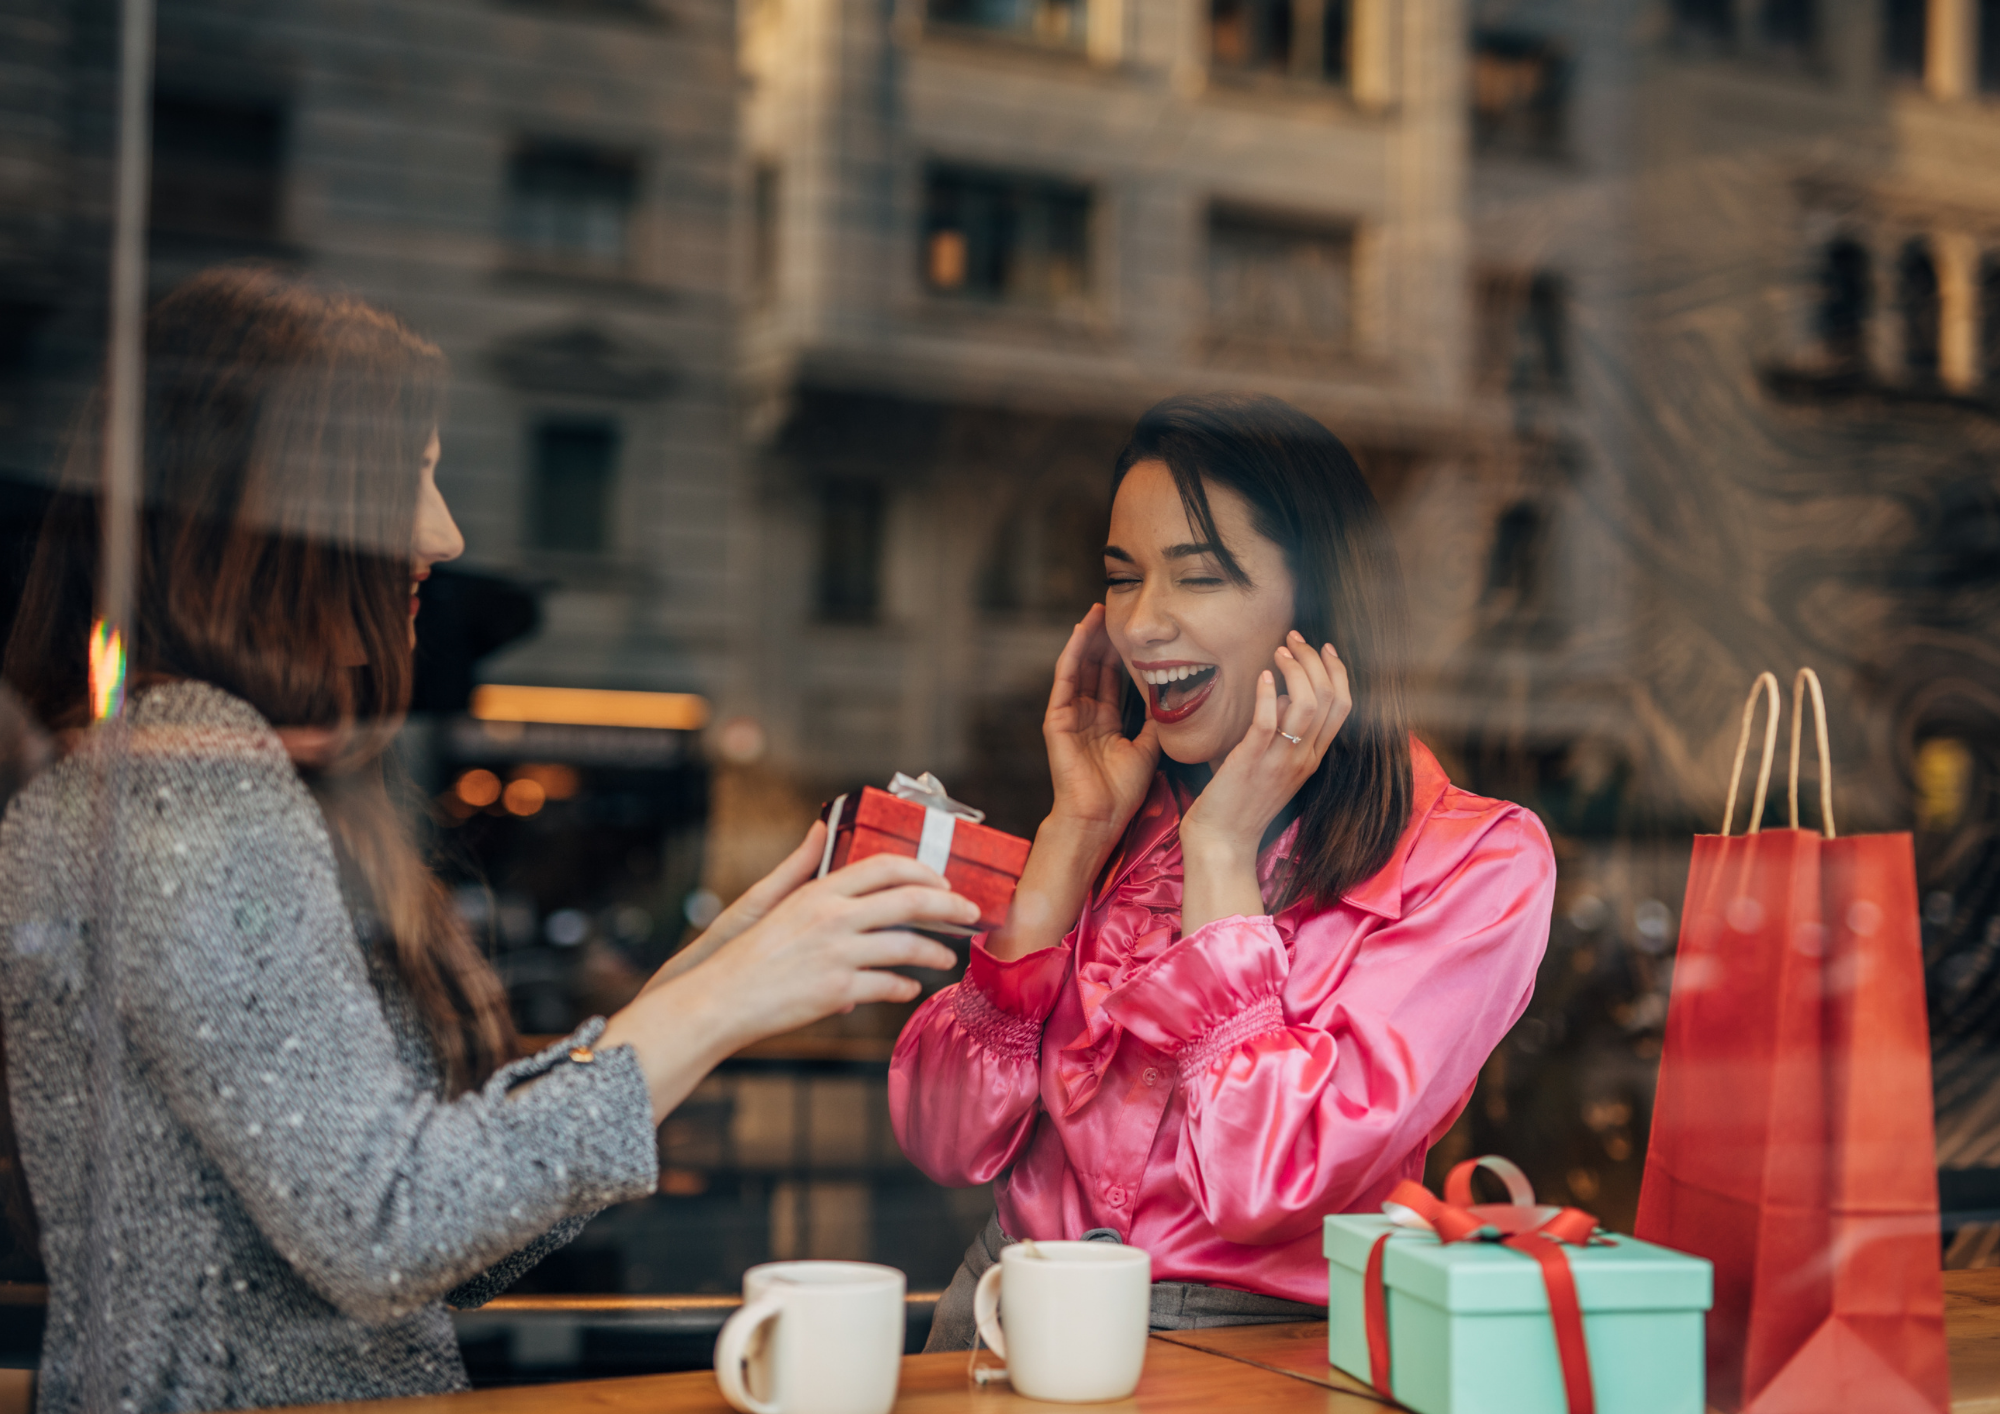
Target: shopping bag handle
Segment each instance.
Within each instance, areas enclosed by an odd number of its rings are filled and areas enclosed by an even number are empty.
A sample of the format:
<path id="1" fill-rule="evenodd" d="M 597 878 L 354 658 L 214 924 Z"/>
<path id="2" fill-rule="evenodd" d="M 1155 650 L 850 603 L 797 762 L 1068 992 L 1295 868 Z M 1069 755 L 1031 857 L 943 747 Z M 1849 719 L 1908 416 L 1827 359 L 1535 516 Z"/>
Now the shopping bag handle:
<path id="1" fill-rule="evenodd" d="M 1798 780 L 1803 720 L 1803 693 L 1810 686 L 1815 715 L 1816 736 L 1820 767 L 1820 788 L 1823 834 L 1828 840 L 1836 837 L 1833 809 L 1833 791 L 1828 728 L 1821 682 L 1811 667 L 1801 667 L 1795 677 L 1790 755 L 1789 820 L 1791 829 L 1799 829 Z"/>
<path id="2" fill-rule="evenodd" d="M 1746 833 L 1754 835 L 1760 832 L 1775 752 L 1781 701 L 1778 682 L 1774 674 L 1767 670 L 1758 675 L 1745 704 L 1721 832 L 1726 838 L 1730 833 L 1760 691 L 1768 704 L 1762 760 Z"/>

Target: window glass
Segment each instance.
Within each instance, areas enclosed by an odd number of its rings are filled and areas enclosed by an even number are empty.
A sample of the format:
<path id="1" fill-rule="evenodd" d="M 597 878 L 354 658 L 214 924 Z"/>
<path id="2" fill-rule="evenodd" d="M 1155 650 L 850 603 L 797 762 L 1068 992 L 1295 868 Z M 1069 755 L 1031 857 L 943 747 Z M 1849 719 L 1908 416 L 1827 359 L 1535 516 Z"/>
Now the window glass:
<path id="1" fill-rule="evenodd" d="M 1672 15 L 1674 35 L 1681 43 L 1701 48 L 1725 48 L 1734 43 L 1737 32 L 1734 0 L 1673 0 Z"/>
<path id="2" fill-rule="evenodd" d="M 1351 337 L 1353 265 L 1353 235 L 1346 226 L 1217 207 L 1211 211 L 1208 228 L 1210 321 L 1216 331 L 1343 346 Z"/>
<path id="3" fill-rule="evenodd" d="M 155 239 L 199 242 L 209 259 L 272 247 L 282 236 L 285 132 L 283 111 L 274 104 L 211 99 L 166 93 L 156 96 L 153 107 L 153 150 L 150 222 Z"/>
<path id="4" fill-rule="evenodd" d="M 1866 338 L 1872 306 L 1872 283 L 1871 260 L 1867 248 L 1849 237 L 1831 242 L 1824 252 L 1817 323 L 1828 364 L 1845 370 L 1864 367 L 1867 357 Z"/>
<path id="5" fill-rule="evenodd" d="M 1561 393 L 1568 386 L 1567 316 L 1563 277 L 1554 272 L 1488 271 L 1478 278 L 1479 331 L 1477 377 L 1484 386 L 1516 392 Z"/>
<path id="6" fill-rule="evenodd" d="M 1219 75 L 1291 77 L 1311 82 L 1342 83 L 1348 79 L 1351 7 L 1347 0 L 1212 0 L 1209 29 L 1210 66 Z"/>
<path id="7" fill-rule="evenodd" d="M 630 154 L 576 143 L 527 138 L 512 155 L 508 165 L 506 231 L 514 256 L 525 261 L 615 268 L 625 263 L 628 252 L 628 233 L 637 182 L 636 159 Z"/>
<path id="8" fill-rule="evenodd" d="M 1812 665 L 1824 681 L 1838 833 L 1905 840 L 1908 997 L 1922 1002 L 1930 1136 L 1899 1147 L 1941 1211 L 1908 1227 L 1947 1269 L 2000 1266 L 2000 194 L 2000 0 L 1196 0 L 946 0 L 832 7 L 801 0 L 165 0 L 129 34 L 125 6 L 37 0 L 0 21 L 0 1046 L 1 1296 L 83 1335 L 73 1402 L 25 1329 L 0 1318 L 0 1367 L 36 1365 L 51 1407 L 120 1414 L 131 1334 L 116 1303 L 173 1282 L 101 1283 L 127 1211 L 217 1212 L 261 1183 L 300 1186 L 376 1141 L 313 1128 L 376 1082 L 401 1087 L 381 1131 L 422 1140 L 517 1056 L 552 1057 L 551 1093 L 616 1049 L 575 1039 L 727 934 L 834 799 L 927 771 L 996 830 L 1032 841 L 1058 807 L 1045 728 L 1057 659 L 1107 585 L 1114 479 L 1149 408 L 1184 394 L 1210 410 L 1271 396 L 1337 435 L 1384 539 L 1367 556 L 1278 559 L 1297 594 L 1329 565 L 1399 566 L 1408 643 L 1375 665 L 1401 695 L 1415 758 L 1549 848 L 1548 914 L 1512 942 L 1516 972 L 1369 1025 L 1463 1050 L 1410 1090 L 1396 1154 L 1346 1152 L 1324 1172 L 1428 1175 L 1489 1151 L 1519 1161 L 1542 1200 L 1637 1226 L 1675 1009 L 1707 974 L 1682 964 L 1717 925 L 1687 898 L 1697 843 L 1721 824 L 1750 681 Z M 952 1171 L 895 1126 L 895 1045 L 926 1005 L 1050 1063 L 1123 1055 L 1087 1104 L 1139 1108 L 1185 1088 L 1181 1051 L 1103 1014 L 1009 1028 L 956 933 L 949 967 L 908 969 L 917 991 L 732 1044 L 656 1128 L 628 1112 L 620 1152 L 642 1176 L 508 1287 L 527 1304 L 578 1295 L 730 1298 L 753 1264 L 800 1257 L 886 1262 L 906 1271 L 918 1327 L 1029 1158 Z M 713 1336 L 546 1324 L 466 1298 L 423 1355 L 488 1385 L 702 1366 Z M 418 1268 L 386 1264 L 332 1315 L 306 1248 L 245 1217 L 255 1271 L 174 1258 L 172 1318 L 281 1286 L 316 1339 L 377 1328 Z M 1152 952 L 1061 983 L 1079 1015 L 1188 940 L 1185 853 L 1145 886 Z M 1198 681 L 1207 649 L 1158 649 L 1166 665 L 1109 672 L 1125 730 Z M 202 1102 L 135 1085 L 128 1062 L 161 1039 L 133 1019 L 180 1021 Z M 326 1049 L 324 1102 L 241 1110 L 316 1026 Z M 227 1408 L 250 1355 L 223 1376 L 189 1355 L 134 1405 Z M 1195 1201 L 1165 1159 L 1090 1224 Z M 336 987 L 263 1032 L 284 988 L 230 970 L 248 956 Z M 496 1261 L 556 1229 L 507 1229 L 418 1243 Z M 1789 830 L 1787 693 L 1759 838 Z M 1274 908 L 1292 979 L 1314 943 L 1258 881 L 1236 904 Z M 1189 810 L 1220 752 L 1190 751 L 1159 788 Z M 1318 1044 L 1349 1102 L 1378 1096 L 1343 1069 L 1372 1031 Z M 480 1169 L 407 1205 L 449 1215 L 481 1201 Z M 1387 1195 L 1330 1178 L 1306 1207 L 1373 1211 Z M 1801 829 L 1817 828 L 1817 742 L 1801 730 Z M 1243 589 L 1221 574 L 1184 574 L 1175 612 Z M 120 1100 L 39 1149 L 34 1118 Z M 191 1191 L 149 1189 L 166 1155 L 194 1156 Z M 198 1057 L 237 1043 L 273 1058 L 210 1075 Z M 341 1227 L 318 1255 L 368 1265 L 375 1246 Z M 230 974 L 186 1007 L 159 1000 L 202 969 Z M 260 1386 L 272 1407 L 356 1391 Z M 1071 1098 L 1035 1092 L 1043 1144 Z M 1507 996 L 1475 1036 L 1460 1001 Z"/>
<path id="9" fill-rule="evenodd" d="M 1772 54 L 1799 60 L 1815 58 L 1819 29 L 1819 7 L 1815 0 L 1764 0 L 1759 12 L 1759 33 L 1763 47 Z"/>
<path id="10" fill-rule="evenodd" d="M 1986 93 L 2000 92 L 2000 4 L 1993 0 L 1979 0 L 1975 20 L 1977 27 L 1977 81 L 1979 89 Z"/>
<path id="11" fill-rule="evenodd" d="M 603 421 L 555 421 L 536 426 L 532 438 L 532 495 L 529 524 L 536 548 L 590 554 L 610 550 L 611 517 L 620 437 L 616 424 Z"/>
<path id="12" fill-rule="evenodd" d="M 886 499 L 882 485 L 871 481 L 842 479 L 827 483 L 820 495 L 821 519 L 819 549 L 818 606 L 821 618 L 833 622 L 869 622 L 876 618 L 881 608 L 881 571 L 884 543 Z"/>
<path id="13" fill-rule="evenodd" d="M 1079 0 L 930 0 L 928 14 L 934 24 L 966 27 L 1033 40 L 1040 43 L 1068 47 L 1081 46 L 1086 38 L 1086 6 Z"/>
<path id="14" fill-rule="evenodd" d="M 936 294 L 1031 306 L 1058 307 L 1078 301 L 1089 289 L 1089 221 L 1092 196 L 1087 188 L 1049 178 L 939 167 L 927 174 L 924 273 L 927 287 Z"/>
<path id="15" fill-rule="evenodd" d="M 1989 386 L 2000 386 L 2000 253 L 1989 253 L 1983 258 L 1980 269 L 1979 298 L 1979 358 L 1982 377 Z"/>
<path id="16" fill-rule="evenodd" d="M 1898 302 L 1902 325 L 1902 359 L 1905 371 L 1911 379 L 1920 382 L 1935 379 L 1939 368 L 1940 304 L 1937 272 L 1927 243 L 1918 238 L 1905 244 L 1898 263 Z"/>
<path id="17" fill-rule="evenodd" d="M 1882 62 L 1885 73 L 1895 78 L 1922 79 L 1925 73 L 1929 27 L 1929 7 L 1925 0 L 1884 0 L 1882 11 Z"/>
<path id="18" fill-rule="evenodd" d="M 1474 141 L 1480 153 L 1511 152 L 1533 157 L 1558 157 L 1564 154 L 1567 107 L 1567 60 L 1560 47 L 1541 36 L 1508 32 L 1485 32 L 1474 37 L 1471 79 Z"/>
<path id="19" fill-rule="evenodd" d="M 751 279 L 753 298 L 766 303 L 774 296 L 780 268 L 781 168 L 774 163 L 764 162 L 756 165 L 752 175 L 752 234 L 753 238 Z"/>

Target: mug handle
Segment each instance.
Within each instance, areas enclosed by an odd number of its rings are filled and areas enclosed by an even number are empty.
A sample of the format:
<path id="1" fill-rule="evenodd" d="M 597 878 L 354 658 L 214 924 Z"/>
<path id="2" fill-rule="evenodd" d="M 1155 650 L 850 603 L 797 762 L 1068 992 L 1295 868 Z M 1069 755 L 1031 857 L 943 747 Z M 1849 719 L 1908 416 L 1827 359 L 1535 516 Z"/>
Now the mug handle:
<path id="1" fill-rule="evenodd" d="M 719 1334 L 714 1357 L 714 1368 L 722 1394 L 731 1406 L 744 1414 L 781 1414 L 776 1402 L 760 1401 L 749 1393 L 743 1374 L 750 1337 L 761 1327 L 782 1314 L 782 1305 L 767 1297 L 740 1308 L 727 1319 Z"/>
<path id="2" fill-rule="evenodd" d="M 1002 1264 L 997 1261 L 980 1277 L 974 1293 L 974 1319 L 979 1335 L 1001 1360 L 1007 1359 L 1004 1336 L 998 1320 L 999 1308 L 999 1292 Z"/>

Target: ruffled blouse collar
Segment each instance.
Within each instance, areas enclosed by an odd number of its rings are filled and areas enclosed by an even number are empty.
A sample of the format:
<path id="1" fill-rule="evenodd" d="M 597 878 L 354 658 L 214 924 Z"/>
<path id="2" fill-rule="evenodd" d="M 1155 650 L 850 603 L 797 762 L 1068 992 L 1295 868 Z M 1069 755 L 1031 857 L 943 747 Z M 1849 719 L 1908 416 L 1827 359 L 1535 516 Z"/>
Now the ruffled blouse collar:
<path id="1" fill-rule="evenodd" d="M 1178 825 L 1193 797 L 1184 795 L 1164 771 L 1159 771 L 1076 930 L 1073 975 L 1084 1020 L 1083 1029 L 1057 1052 L 1055 1066 L 1068 1115 L 1089 1104 L 1119 1047 L 1124 1031 L 1106 1012 L 1103 1001 L 1180 940 L 1184 874 Z M 1379 872 L 1345 892 L 1340 903 L 1392 920 L 1401 917 L 1404 868 L 1424 824 L 1450 785 L 1433 754 L 1412 736 L 1412 796 L 1410 817 L 1391 859 Z M 1259 857 L 1259 878 L 1268 890 L 1274 872 L 1293 855 L 1300 824 L 1295 819 Z M 1296 927 L 1311 913 L 1311 901 L 1299 901 L 1272 918 L 1288 950 Z"/>
<path id="2" fill-rule="evenodd" d="M 1184 874 L 1179 828 L 1183 812 L 1191 802 L 1165 773 L 1159 771 L 1084 914 L 1074 946 L 1073 980 L 1084 1017 L 1084 1028 L 1056 1054 L 1056 1067 L 1068 1114 L 1076 1112 L 1094 1098 L 1103 1075 L 1116 1054 L 1124 1032 L 1106 1011 L 1103 1001 L 1180 940 Z M 1289 856 L 1299 828 L 1294 820 L 1259 857 L 1259 880 L 1268 885 L 1275 870 Z M 1288 944 L 1300 912 L 1296 906 L 1273 919 Z"/>

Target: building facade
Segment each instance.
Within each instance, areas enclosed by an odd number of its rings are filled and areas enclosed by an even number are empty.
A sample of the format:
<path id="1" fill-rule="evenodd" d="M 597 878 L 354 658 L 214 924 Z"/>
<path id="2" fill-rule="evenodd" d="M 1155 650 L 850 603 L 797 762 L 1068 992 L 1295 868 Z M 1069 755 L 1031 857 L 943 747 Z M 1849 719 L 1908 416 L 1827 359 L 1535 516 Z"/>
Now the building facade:
<path id="1" fill-rule="evenodd" d="M 744 12 L 745 138 L 751 195 L 750 294 L 739 346 L 746 473 L 755 488 L 760 641 L 739 660 L 731 698 L 765 714 L 775 757 L 822 787 L 926 768 L 982 792 L 1018 828 L 1032 828 L 1040 785 L 1039 720 L 1056 651 L 1096 589 L 1110 463 L 1137 413 L 1164 395 L 1209 388 L 1275 392 L 1322 417 L 1352 443 L 1390 502 L 1420 463 L 1468 457 L 1481 420 L 1465 363 L 1464 127 L 1461 16 L 1449 2 L 1191 6 L 1142 0 L 1074 7 L 910 1 L 887 10 L 822 0 L 769 0 Z"/>

